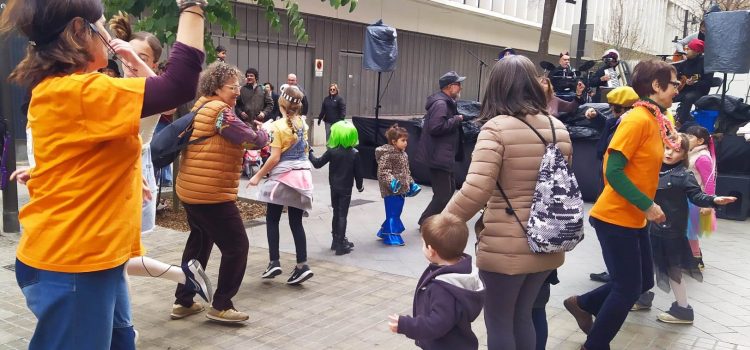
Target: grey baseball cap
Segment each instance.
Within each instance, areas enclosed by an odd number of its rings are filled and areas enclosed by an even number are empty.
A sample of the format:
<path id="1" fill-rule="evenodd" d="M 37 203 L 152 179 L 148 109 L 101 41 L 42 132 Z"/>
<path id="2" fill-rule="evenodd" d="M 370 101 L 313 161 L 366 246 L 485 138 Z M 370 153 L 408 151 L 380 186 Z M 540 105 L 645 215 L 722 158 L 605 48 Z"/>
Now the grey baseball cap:
<path id="1" fill-rule="evenodd" d="M 463 81 L 467 78 L 465 77 L 460 76 L 454 71 L 449 71 L 440 77 L 439 81 L 439 85 L 440 89 L 442 89 L 449 85 L 454 83 L 458 83 Z"/>

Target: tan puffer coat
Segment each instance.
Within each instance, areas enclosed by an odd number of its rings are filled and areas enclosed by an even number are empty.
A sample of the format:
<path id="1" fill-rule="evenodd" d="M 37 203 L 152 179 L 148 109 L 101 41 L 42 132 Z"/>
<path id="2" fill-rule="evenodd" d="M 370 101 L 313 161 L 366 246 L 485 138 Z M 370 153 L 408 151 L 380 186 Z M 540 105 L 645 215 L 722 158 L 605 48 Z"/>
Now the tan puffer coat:
<path id="1" fill-rule="evenodd" d="M 504 212 L 507 205 L 496 185 L 498 180 L 524 226 L 527 222 L 542 156 L 545 151 L 545 147 L 537 135 L 526 125 L 514 117 L 502 115 L 489 120 L 482 128 L 475 147 L 467 177 L 460 191 L 455 194 L 443 212 L 450 213 L 465 221 L 469 220 L 487 204 L 483 219 L 484 229 L 478 232 L 477 265 L 481 270 L 510 275 L 534 273 L 554 269 L 562 265 L 565 253 L 541 254 L 531 252 L 525 234 L 515 217 Z M 569 135 L 564 125 L 552 116 L 557 139 L 557 144 L 570 163 L 572 156 L 572 146 Z M 524 117 L 549 143 L 553 139 L 548 116 L 537 115 Z"/>
<path id="2" fill-rule="evenodd" d="M 190 204 L 213 204 L 237 200 L 237 196 L 244 150 L 241 145 L 233 144 L 217 133 L 216 128 L 216 121 L 220 113 L 230 106 L 214 97 L 202 97 L 194 104 L 193 111 L 206 102 L 210 101 L 196 114 L 194 122 L 194 130 L 190 140 L 205 136 L 212 136 L 208 139 L 189 146 L 182 154 L 180 162 L 180 168 L 176 184 L 176 191 L 181 201 Z"/>

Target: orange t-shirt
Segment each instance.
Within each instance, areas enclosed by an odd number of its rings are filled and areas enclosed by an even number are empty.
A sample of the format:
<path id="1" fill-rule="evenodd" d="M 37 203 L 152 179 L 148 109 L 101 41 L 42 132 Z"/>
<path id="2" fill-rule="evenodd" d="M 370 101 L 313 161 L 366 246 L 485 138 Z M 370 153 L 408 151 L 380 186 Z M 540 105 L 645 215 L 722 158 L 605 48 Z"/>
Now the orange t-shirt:
<path id="1" fill-rule="evenodd" d="M 44 270 L 72 273 L 98 271 L 113 268 L 122 264 L 130 258 L 144 254 L 140 239 L 142 194 L 141 151 L 139 124 L 145 89 L 145 78 L 111 78 L 100 73 L 89 73 L 46 78 L 33 89 L 28 114 L 28 122 L 32 133 L 34 157 L 36 165 L 27 184 L 31 200 L 20 212 L 19 219 L 24 230 L 17 251 L 17 258 L 27 265 Z"/>
<path id="2" fill-rule="evenodd" d="M 603 168 L 606 169 L 610 151 L 620 151 L 628 161 L 624 169 L 624 173 L 637 188 L 648 197 L 653 199 L 656 193 L 659 177 L 659 173 L 663 159 L 664 146 L 656 119 L 646 107 L 636 107 L 624 116 L 613 136 L 604 159 Z M 590 216 L 608 223 L 629 228 L 643 228 L 647 223 L 645 213 L 625 199 L 612 188 L 605 177 L 605 187 L 590 212 Z"/>

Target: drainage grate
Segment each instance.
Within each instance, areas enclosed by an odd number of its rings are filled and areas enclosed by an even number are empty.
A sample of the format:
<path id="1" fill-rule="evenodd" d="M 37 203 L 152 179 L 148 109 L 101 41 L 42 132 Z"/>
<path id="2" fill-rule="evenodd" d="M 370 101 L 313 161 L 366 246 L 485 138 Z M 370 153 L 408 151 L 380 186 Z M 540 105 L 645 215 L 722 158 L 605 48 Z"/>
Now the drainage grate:
<path id="1" fill-rule="evenodd" d="M 362 205 L 370 203 L 374 203 L 376 201 L 369 200 L 359 199 L 355 199 L 350 201 L 350 207 Z"/>
<path id="2" fill-rule="evenodd" d="M 14 272 L 15 270 L 15 266 L 16 265 L 13 264 L 9 265 L 3 266 L 3 268 Z"/>

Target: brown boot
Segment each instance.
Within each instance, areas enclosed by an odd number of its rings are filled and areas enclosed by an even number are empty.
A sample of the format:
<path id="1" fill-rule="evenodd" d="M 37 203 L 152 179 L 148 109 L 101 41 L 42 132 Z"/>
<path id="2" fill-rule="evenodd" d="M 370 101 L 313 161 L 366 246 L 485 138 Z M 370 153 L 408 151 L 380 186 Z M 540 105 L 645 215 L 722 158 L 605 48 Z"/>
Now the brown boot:
<path id="1" fill-rule="evenodd" d="M 571 296 L 564 301 L 564 306 L 568 311 L 576 320 L 579 327 L 585 334 L 589 334 L 590 331 L 593 326 L 593 316 L 584 310 L 578 305 L 577 296 Z"/>

